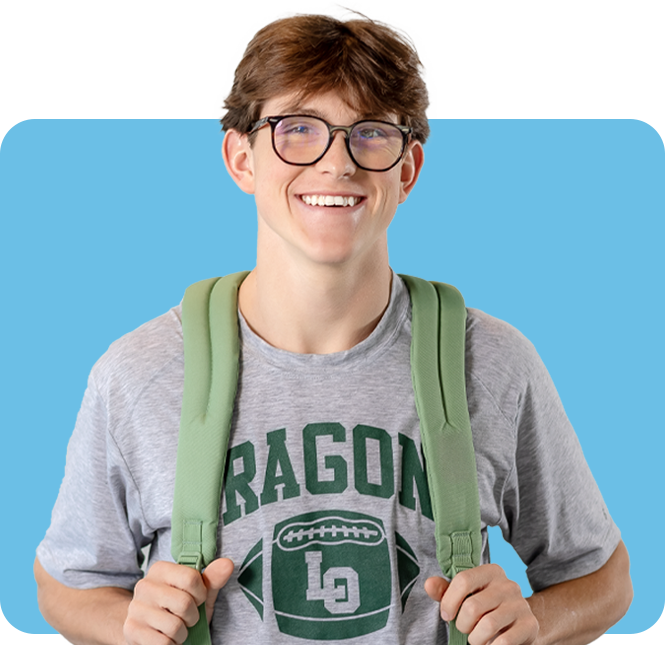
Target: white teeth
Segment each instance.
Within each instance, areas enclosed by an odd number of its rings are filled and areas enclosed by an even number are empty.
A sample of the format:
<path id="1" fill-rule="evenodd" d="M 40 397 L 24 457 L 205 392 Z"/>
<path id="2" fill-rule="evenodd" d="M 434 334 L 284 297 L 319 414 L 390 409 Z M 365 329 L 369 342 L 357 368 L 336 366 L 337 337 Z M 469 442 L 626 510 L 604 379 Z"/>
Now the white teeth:
<path id="1" fill-rule="evenodd" d="M 348 196 L 317 195 L 302 195 L 301 197 L 304 202 L 309 205 L 320 206 L 354 206 L 361 200 L 352 196 Z"/>

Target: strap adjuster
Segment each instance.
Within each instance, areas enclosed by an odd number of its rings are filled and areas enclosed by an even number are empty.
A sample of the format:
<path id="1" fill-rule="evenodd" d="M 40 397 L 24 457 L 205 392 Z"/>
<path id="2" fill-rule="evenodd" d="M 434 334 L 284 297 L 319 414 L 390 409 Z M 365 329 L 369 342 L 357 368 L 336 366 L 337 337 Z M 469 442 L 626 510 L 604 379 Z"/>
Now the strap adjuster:
<path id="1" fill-rule="evenodd" d="M 178 564 L 188 566 L 195 569 L 200 573 L 203 568 L 203 558 L 202 553 L 190 552 L 188 553 L 181 553 L 181 554 L 178 560 Z"/>
<path id="2" fill-rule="evenodd" d="M 183 538 L 182 542 L 183 548 L 178 558 L 178 563 L 196 569 L 200 574 L 204 565 L 203 557 L 202 530 L 202 522 L 198 520 L 183 520 Z"/>
<path id="3" fill-rule="evenodd" d="M 453 532 L 451 536 L 452 550 L 452 572 L 453 576 L 461 571 L 473 568 L 472 551 L 472 543 L 471 536 L 469 531 Z"/>

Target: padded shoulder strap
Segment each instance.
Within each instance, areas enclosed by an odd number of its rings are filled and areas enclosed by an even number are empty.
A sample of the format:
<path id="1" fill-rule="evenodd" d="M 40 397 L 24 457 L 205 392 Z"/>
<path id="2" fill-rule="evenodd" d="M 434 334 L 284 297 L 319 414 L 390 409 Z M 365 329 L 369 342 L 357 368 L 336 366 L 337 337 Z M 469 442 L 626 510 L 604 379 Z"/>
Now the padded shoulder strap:
<path id="1" fill-rule="evenodd" d="M 216 556 L 219 510 L 230 427 L 237 386 L 239 349 L 237 321 L 237 291 L 247 272 L 199 282 L 188 288 L 183 303 L 183 330 L 186 369 L 176 471 L 176 479 L 172 520 L 172 554 L 175 561 L 200 570 L 211 562 Z M 462 570 L 479 564 L 481 551 L 480 520 L 475 461 L 466 399 L 464 361 L 466 311 L 462 297 L 453 287 L 402 275 L 411 295 L 413 336 L 411 352 L 412 375 L 435 525 L 438 561 L 445 575 L 451 577 Z M 210 636 L 203 604 L 199 609 L 201 618 L 195 627 L 190 629 L 186 645 L 210 645 Z M 450 645 L 466 644 L 466 637 L 457 631 L 453 622 L 450 627 Z"/>
<path id="2" fill-rule="evenodd" d="M 176 468 L 175 488 L 172 518 L 172 556 L 177 563 L 193 567 L 200 571 L 214 559 L 218 548 L 217 541 L 219 510 L 230 429 L 237 387 L 239 350 L 237 315 L 237 291 L 247 272 L 197 282 L 186 290 L 182 308 L 185 366 L 185 376 Z M 187 645 L 209 645 L 210 639 L 204 604 L 199 609 L 202 617 L 194 628 L 189 629 Z"/>
<path id="3" fill-rule="evenodd" d="M 412 307 L 412 337 L 411 356 L 412 376 L 417 410 L 420 421 L 423 450 L 434 519 L 438 561 L 444 574 L 450 578 L 463 570 L 479 565 L 482 546 L 476 464 L 466 397 L 464 359 L 465 355 L 466 311 L 462 296 L 454 287 L 441 283 L 433 283 L 402 275 L 410 294 Z M 450 645 L 466 644 L 466 637 L 455 628 L 453 620 L 450 625 Z"/>

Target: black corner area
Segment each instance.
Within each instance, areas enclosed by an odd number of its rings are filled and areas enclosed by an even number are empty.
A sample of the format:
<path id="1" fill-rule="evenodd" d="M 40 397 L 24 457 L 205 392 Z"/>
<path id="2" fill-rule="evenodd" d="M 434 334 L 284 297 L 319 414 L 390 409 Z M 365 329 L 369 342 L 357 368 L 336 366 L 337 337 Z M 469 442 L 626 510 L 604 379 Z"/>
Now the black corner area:
<path id="1" fill-rule="evenodd" d="M 49 70 L 12 37 L 2 25 L 0 25 L 0 60 L 2 60 L 2 72 L 1 78 L 3 100 L 0 104 L 0 134 L 3 138 L 6 132 L 14 125 L 25 119 L 81 119 L 86 117 L 82 110 L 75 106 L 73 95 Z"/>

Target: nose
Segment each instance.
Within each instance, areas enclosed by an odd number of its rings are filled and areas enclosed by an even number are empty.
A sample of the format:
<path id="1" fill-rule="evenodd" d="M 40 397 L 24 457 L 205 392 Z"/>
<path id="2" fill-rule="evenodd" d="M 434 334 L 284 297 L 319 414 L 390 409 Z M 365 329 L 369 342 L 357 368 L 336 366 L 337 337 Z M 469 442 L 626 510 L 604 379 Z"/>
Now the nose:
<path id="1" fill-rule="evenodd" d="M 322 158 L 316 164 L 317 168 L 322 172 L 329 173 L 339 177 L 350 176 L 355 173 L 357 167 L 349 155 L 346 144 L 344 131 L 337 131 L 333 133 L 333 140 L 330 147 Z"/>

